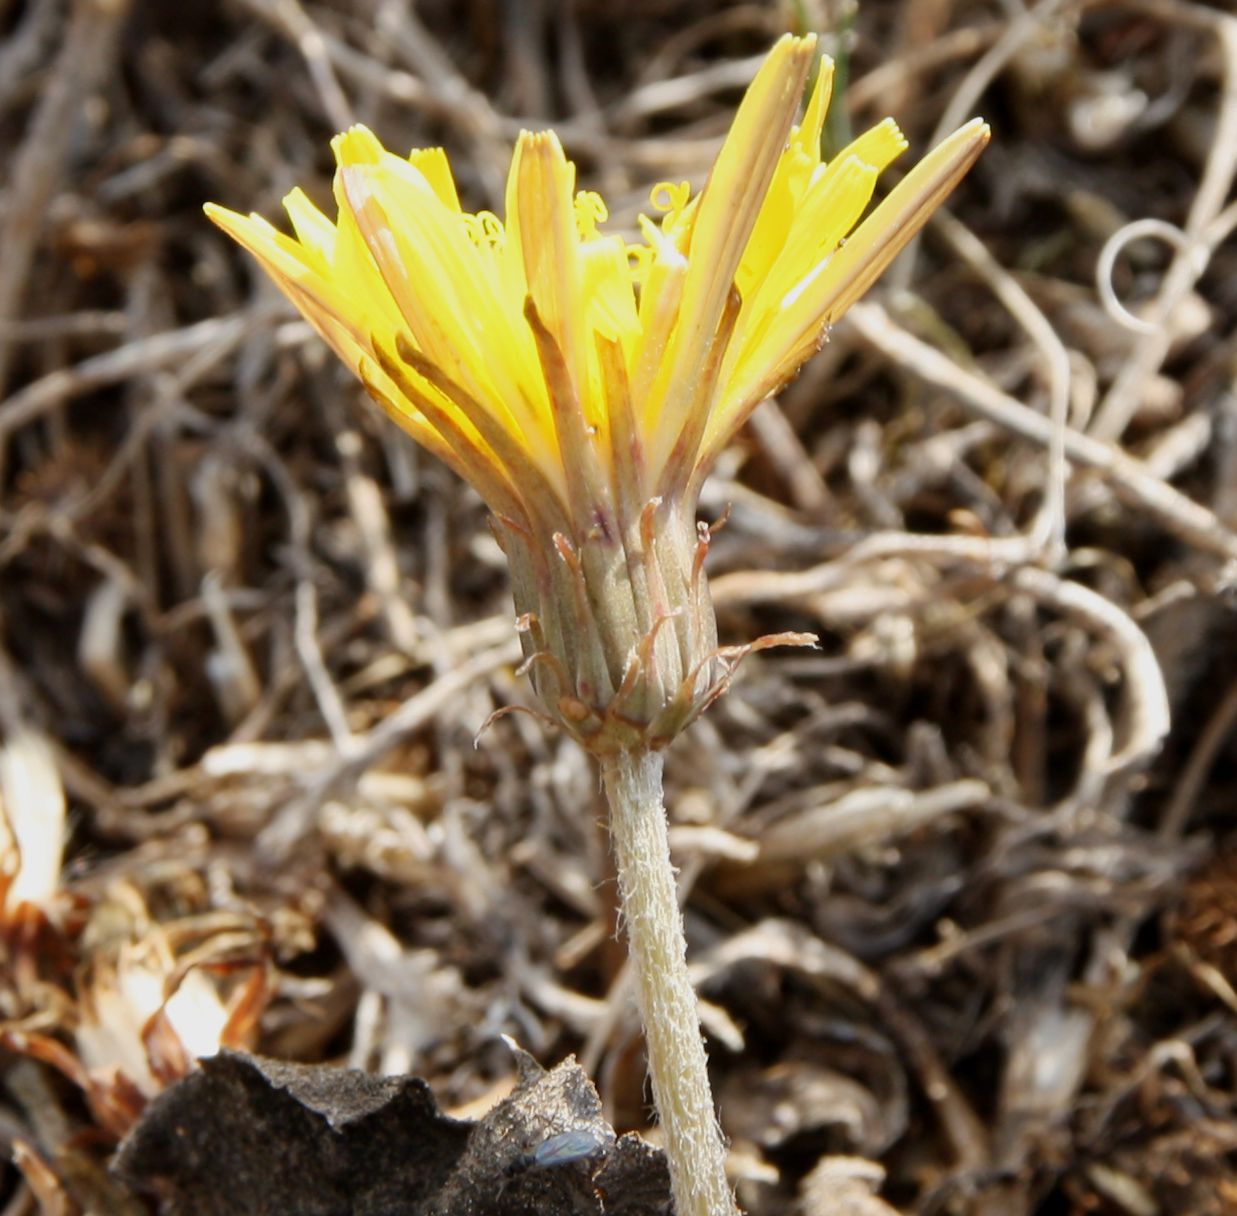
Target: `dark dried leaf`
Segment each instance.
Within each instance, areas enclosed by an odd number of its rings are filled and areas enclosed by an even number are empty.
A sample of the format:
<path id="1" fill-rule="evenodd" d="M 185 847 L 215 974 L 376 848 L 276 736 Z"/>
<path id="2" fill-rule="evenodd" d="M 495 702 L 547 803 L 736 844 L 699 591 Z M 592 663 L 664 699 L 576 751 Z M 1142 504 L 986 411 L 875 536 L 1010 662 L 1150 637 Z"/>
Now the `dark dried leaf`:
<path id="1" fill-rule="evenodd" d="M 211 1060 L 157 1099 L 120 1149 L 114 1169 L 135 1188 L 157 1195 L 166 1216 L 265 1216 L 292 1212 L 305 1216 L 660 1216 L 669 1210 L 668 1178 L 662 1153 L 630 1136 L 619 1142 L 603 1119 L 595 1089 L 573 1060 L 545 1073 L 529 1056 L 519 1053 L 520 1081 L 514 1093 L 476 1123 L 442 1115 L 428 1085 L 417 1077 L 383 1078 L 322 1066 L 293 1065 L 227 1052 Z M 556 1153 L 536 1151 L 556 1136 Z"/>

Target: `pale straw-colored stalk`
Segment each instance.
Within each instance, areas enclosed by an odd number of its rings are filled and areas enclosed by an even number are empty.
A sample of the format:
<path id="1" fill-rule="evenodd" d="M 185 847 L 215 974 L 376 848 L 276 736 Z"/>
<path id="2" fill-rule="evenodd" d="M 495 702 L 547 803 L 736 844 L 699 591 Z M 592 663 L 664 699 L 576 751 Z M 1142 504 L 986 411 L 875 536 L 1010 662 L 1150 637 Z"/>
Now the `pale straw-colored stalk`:
<path id="1" fill-rule="evenodd" d="M 738 1211 L 725 1171 L 725 1147 L 714 1109 L 698 1015 L 696 995 L 688 972 L 685 938 L 670 853 L 662 786 L 663 755 L 650 751 L 624 752 L 602 763 L 602 771 L 610 812 L 609 822 L 630 960 L 636 979 L 637 1000 L 645 1036 L 649 1076 L 669 1159 L 675 1163 L 672 1181 L 677 1216 L 731 1216 Z"/>

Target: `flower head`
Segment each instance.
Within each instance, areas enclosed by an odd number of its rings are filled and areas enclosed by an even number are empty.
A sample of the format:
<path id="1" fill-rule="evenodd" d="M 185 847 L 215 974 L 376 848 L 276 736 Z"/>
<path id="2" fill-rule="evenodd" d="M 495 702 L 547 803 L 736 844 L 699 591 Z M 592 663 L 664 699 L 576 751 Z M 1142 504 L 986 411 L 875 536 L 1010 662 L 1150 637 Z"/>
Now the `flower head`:
<path id="1" fill-rule="evenodd" d="M 803 117 L 795 124 L 815 53 L 814 38 L 786 37 L 778 42 L 751 84 L 703 190 L 662 183 L 651 196 L 661 220 L 643 217 L 637 242 L 602 230 L 607 208 L 595 193 L 577 190 L 575 171 L 554 133 L 521 134 L 508 178 L 504 217 L 463 211 L 442 149 L 393 155 L 364 127 L 335 138 L 337 221 L 331 222 L 297 189 L 284 200 L 296 235 L 286 236 L 261 219 L 210 207 L 210 217 L 256 256 L 286 294 L 398 424 L 472 483 L 490 507 L 509 558 L 535 686 L 554 716 L 595 751 L 658 744 L 670 739 L 720 688 L 715 629 L 700 564 L 707 535 L 693 523 L 697 493 L 713 461 L 754 407 L 790 379 L 965 173 L 988 139 L 987 126 L 973 121 L 934 150 L 864 219 L 878 176 L 907 146 L 892 120 L 881 122 L 826 164 L 819 151 L 833 68 L 823 59 Z"/>

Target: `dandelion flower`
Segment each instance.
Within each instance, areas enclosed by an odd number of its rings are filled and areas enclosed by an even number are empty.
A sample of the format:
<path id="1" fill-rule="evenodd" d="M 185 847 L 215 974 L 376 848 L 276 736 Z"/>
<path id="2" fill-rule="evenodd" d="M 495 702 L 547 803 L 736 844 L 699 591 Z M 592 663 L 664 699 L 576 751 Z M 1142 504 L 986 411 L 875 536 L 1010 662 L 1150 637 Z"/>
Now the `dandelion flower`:
<path id="1" fill-rule="evenodd" d="M 364 127 L 337 136 L 334 223 L 296 189 L 284 200 L 295 235 L 284 235 L 264 220 L 210 207 L 210 217 L 250 251 L 389 415 L 472 484 L 492 510 L 498 538 L 508 556 L 529 674 L 548 713 L 600 760 L 609 801 L 618 885 L 677 1210 L 681 1216 L 728 1216 L 736 1211 L 711 1098 L 662 807 L 660 750 L 723 689 L 743 648 L 720 649 L 703 569 L 709 531 L 694 521 L 698 492 L 716 457 L 758 403 L 782 387 L 827 338 L 830 327 L 872 283 L 972 164 L 989 137 L 986 125 L 974 121 L 940 144 L 869 212 L 877 177 L 907 146 L 891 119 L 876 125 L 827 163 L 819 152 L 833 69 L 823 60 L 801 119 L 798 111 L 815 54 L 815 39 L 787 37 L 778 42 L 753 80 L 704 187 L 694 197 L 686 183 L 657 185 L 635 242 L 606 231 L 603 199 L 577 187 L 575 170 L 553 133 L 520 135 L 508 177 L 504 217 L 463 211 L 445 155 L 439 148 L 394 156 Z"/>
<path id="2" fill-rule="evenodd" d="M 651 191 L 657 218 L 640 217 L 641 240 L 605 232 L 607 209 L 597 193 L 577 189 L 576 172 L 553 132 L 519 136 L 506 188 L 505 217 L 463 211 L 445 154 L 434 148 L 395 156 L 362 126 L 335 138 L 337 219 L 332 222 L 297 188 L 284 201 L 295 235 L 287 236 L 262 219 L 208 206 L 209 217 L 250 251 L 394 421 L 471 483 L 493 511 L 498 538 L 509 558 L 530 675 L 547 711 L 588 748 L 600 754 L 665 744 L 723 688 L 732 655 L 717 648 L 714 618 L 701 565 L 709 534 L 693 518 L 700 485 L 718 455 L 757 404 L 783 386 L 826 339 L 831 326 L 877 277 L 968 169 L 989 137 L 986 125 L 974 121 L 941 144 L 865 216 L 879 175 L 908 145 L 892 119 L 879 123 L 826 163 L 819 153 L 833 66 L 823 59 L 801 120 L 795 123 L 814 55 L 814 38 L 783 37 L 750 85 L 703 190 L 666 182 Z"/>

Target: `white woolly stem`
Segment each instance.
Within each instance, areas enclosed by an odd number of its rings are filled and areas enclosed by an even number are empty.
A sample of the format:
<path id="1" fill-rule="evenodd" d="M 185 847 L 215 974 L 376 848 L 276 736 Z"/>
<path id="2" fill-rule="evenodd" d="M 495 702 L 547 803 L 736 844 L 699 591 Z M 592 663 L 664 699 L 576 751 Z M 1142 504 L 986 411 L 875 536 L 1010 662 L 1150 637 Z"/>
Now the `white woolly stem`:
<path id="1" fill-rule="evenodd" d="M 662 754 L 640 750 L 608 758 L 603 765 L 622 911 L 632 964 L 637 978 L 638 1003 L 647 1045 L 648 1066 L 659 1119 L 664 1133 L 677 1216 L 737 1216 L 738 1209 L 725 1174 L 725 1150 L 713 1105 L 695 995 L 687 968 L 685 939 L 670 856 L 662 789 Z"/>

